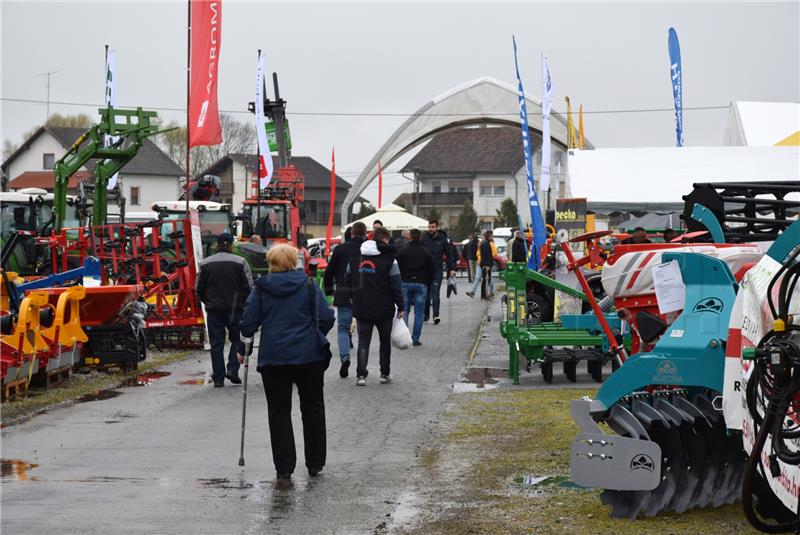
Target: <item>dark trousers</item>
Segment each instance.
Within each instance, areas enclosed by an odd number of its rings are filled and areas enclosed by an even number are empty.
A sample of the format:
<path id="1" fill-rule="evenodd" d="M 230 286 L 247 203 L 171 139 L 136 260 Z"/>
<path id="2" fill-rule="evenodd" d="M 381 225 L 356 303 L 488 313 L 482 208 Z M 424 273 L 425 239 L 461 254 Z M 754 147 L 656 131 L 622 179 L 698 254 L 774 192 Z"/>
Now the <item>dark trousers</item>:
<path id="1" fill-rule="evenodd" d="M 212 378 L 214 382 L 223 382 L 226 372 L 226 367 L 224 357 L 224 348 L 226 336 L 226 330 L 231 344 L 228 355 L 227 371 L 232 374 L 237 374 L 240 367 L 237 356 L 237 351 L 239 347 L 239 324 L 241 312 L 237 311 L 233 315 L 229 312 L 207 311 L 207 324 L 213 373 Z"/>
<path id="2" fill-rule="evenodd" d="M 434 272 L 433 280 L 430 286 L 426 300 L 425 311 L 425 318 L 427 321 L 430 317 L 430 309 L 432 304 L 433 310 L 433 317 L 438 317 L 440 310 L 440 290 L 443 279 L 443 269 L 439 269 Z"/>
<path id="3" fill-rule="evenodd" d="M 385 375 L 390 375 L 391 341 L 391 334 L 393 321 L 393 317 L 391 316 L 385 319 L 370 320 L 362 319 L 357 319 L 358 340 L 357 359 L 357 376 L 364 377 L 368 377 L 368 372 L 367 367 L 368 363 L 369 351 L 373 330 L 377 326 L 379 337 L 380 374 Z"/>
<path id="4" fill-rule="evenodd" d="M 306 467 L 312 469 L 322 469 L 326 461 L 326 435 L 325 412 L 323 389 L 325 361 L 296 365 L 264 366 L 257 369 L 261 375 L 268 405 L 268 416 L 272 454 L 276 472 L 282 474 L 292 474 L 296 465 L 296 452 L 291 415 L 293 384 L 297 384 L 303 425 L 304 447 Z"/>

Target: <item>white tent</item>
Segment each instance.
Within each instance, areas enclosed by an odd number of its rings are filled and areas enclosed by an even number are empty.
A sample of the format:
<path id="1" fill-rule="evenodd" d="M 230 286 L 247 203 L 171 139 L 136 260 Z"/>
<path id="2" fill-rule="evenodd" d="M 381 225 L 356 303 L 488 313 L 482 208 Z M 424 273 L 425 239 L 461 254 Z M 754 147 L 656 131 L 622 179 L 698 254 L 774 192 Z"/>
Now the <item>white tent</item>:
<path id="1" fill-rule="evenodd" d="M 380 220 L 385 228 L 390 231 L 415 229 L 426 230 L 428 225 L 428 220 L 424 219 L 411 214 L 401 207 L 394 204 L 389 204 L 381 207 L 374 213 L 351 223 L 347 226 L 350 226 L 356 222 L 363 222 L 367 227 L 369 232 L 372 228 L 373 224 L 375 220 Z"/>

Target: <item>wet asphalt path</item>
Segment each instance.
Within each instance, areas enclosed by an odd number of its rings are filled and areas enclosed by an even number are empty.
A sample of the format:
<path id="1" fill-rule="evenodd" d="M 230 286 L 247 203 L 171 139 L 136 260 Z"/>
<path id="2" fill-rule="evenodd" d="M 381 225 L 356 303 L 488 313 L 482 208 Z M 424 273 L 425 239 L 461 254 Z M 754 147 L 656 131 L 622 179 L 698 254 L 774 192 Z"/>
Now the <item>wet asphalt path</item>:
<path id="1" fill-rule="evenodd" d="M 276 485 L 269 446 L 265 397 L 259 376 L 251 369 L 244 468 L 238 466 L 242 389 L 226 382 L 226 388 L 179 383 L 198 379 L 211 365 L 203 352 L 163 369 L 172 374 L 143 387 L 120 389 L 120 396 L 55 410 L 2 431 L 2 457 L 39 465 L 20 473 L 5 469 L 2 481 L 2 531 L 6 533 L 86 533 L 182 533 L 205 534 L 250 533 L 379 533 L 393 530 L 399 498 L 411 485 L 417 447 L 426 440 L 435 419 L 465 363 L 486 305 L 463 296 L 464 282 L 459 296 L 442 302 L 442 325 L 425 324 L 422 347 L 404 351 L 393 350 L 392 385 L 377 384 L 377 334 L 374 338 L 368 387 L 356 388 L 354 376 L 340 380 L 334 340 L 334 360 L 325 377 L 328 432 L 328 463 L 320 478 L 309 478 L 304 467 L 298 403 L 295 395 L 295 433 L 298 445 L 298 466 L 291 486 Z"/>

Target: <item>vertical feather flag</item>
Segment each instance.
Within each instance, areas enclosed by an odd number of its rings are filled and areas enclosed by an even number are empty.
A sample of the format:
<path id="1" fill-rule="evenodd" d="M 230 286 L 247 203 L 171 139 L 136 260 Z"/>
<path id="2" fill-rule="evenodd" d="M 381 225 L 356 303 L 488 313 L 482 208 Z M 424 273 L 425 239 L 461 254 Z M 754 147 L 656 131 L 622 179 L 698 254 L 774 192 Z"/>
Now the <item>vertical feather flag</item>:
<path id="1" fill-rule="evenodd" d="M 551 153 L 550 120 L 550 114 L 554 92 L 547 56 L 543 52 L 541 56 L 542 64 L 542 133 L 543 137 L 541 155 L 540 188 L 542 192 L 549 192 L 551 179 L 550 173 Z M 550 197 L 548 193 L 546 209 L 549 209 Z"/>
<path id="2" fill-rule="evenodd" d="M 335 157 L 335 148 L 332 148 L 331 186 L 329 218 L 326 233 L 325 258 L 329 256 L 331 248 L 332 233 L 332 229 L 334 221 L 336 186 Z"/>
<path id="3" fill-rule="evenodd" d="M 532 152 L 525 94 L 518 66 L 516 41 L 512 35 L 515 67 L 518 84 L 518 93 L 521 131 L 525 162 L 532 230 L 533 237 L 530 256 L 528 260 L 528 266 L 532 269 L 538 270 L 541 264 L 540 259 L 540 251 L 546 240 L 545 228 L 534 180 Z"/>
<path id="4" fill-rule="evenodd" d="M 108 107 L 116 107 L 117 103 L 116 78 L 116 72 L 115 49 L 106 47 L 106 73 L 105 96 L 105 102 Z M 117 183 L 119 173 L 115 173 L 109 180 L 107 186 L 107 190 L 113 190 Z M 106 135 L 104 138 L 104 146 L 109 147 L 119 139 L 117 136 L 110 136 Z"/>
<path id="5" fill-rule="evenodd" d="M 190 0 L 191 32 L 190 36 L 191 46 L 190 56 L 191 60 L 189 103 L 188 110 L 189 120 L 188 125 L 188 147 L 216 145 L 222 142 L 222 133 L 218 110 L 217 93 L 218 69 L 221 46 L 221 22 L 222 0 Z"/>
<path id="6" fill-rule="evenodd" d="M 668 48 L 670 59 L 670 67 L 671 81 L 674 99 L 677 146 L 682 147 L 684 142 L 683 135 L 682 104 L 682 73 L 680 48 L 677 34 L 674 28 L 670 28 L 668 35 Z"/>
<path id="7" fill-rule="evenodd" d="M 263 189 L 268 186 L 273 175 L 273 164 L 266 133 L 265 125 L 264 104 L 264 76 L 266 68 L 266 54 L 260 52 L 258 61 L 256 87 L 255 108 L 255 115 L 258 146 L 258 167 L 259 189 Z"/>

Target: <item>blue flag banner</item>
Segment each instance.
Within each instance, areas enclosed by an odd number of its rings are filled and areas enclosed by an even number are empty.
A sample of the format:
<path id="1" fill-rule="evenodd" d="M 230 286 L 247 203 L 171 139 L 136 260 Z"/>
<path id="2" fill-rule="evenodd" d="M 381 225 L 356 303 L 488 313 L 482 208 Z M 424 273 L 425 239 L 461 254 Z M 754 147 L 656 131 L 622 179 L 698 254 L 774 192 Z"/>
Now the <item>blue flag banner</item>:
<path id="1" fill-rule="evenodd" d="M 541 264 L 540 257 L 540 251 L 546 239 L 546 232 L 534 181 L 532 153 L 525 95 L 518 66 L 516 41 L 512 35 L 516 74 L 518 82 L 518 90 L 522 139 L 526 168 L 528 191 L 533 239 L 528 260 L 528 267 L 535 270 L 539 269 Z"/>
<path id="2" fill-rule="evenodd" d="M 675 107 L 676 132 L 677 138 L 677 146 L 682 148 L 683 144 L 682 96 L 682 82 L 681 61 L 680 48 L 677 34 L 674 28 L 669 28 L 668 46 L 670 61 L 670 71 Z"/>

